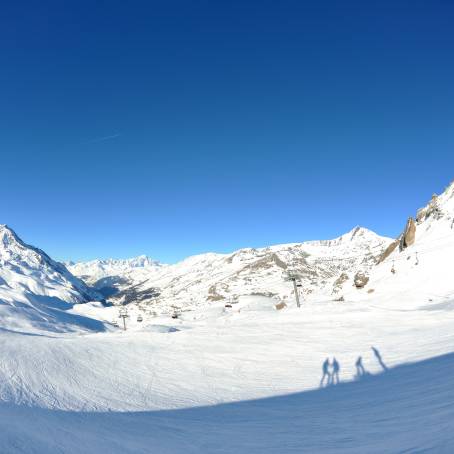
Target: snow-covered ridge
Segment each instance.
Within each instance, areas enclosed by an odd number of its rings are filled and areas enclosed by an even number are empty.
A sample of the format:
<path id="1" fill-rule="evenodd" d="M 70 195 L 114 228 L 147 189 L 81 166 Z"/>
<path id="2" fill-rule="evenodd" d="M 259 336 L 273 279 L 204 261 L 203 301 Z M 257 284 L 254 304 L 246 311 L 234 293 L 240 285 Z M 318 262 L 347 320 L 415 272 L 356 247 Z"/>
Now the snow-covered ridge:
<path id="1" fill-rule="evenodd" d="M 165 266 L 159 262 L 145 255 L 142 255 L 127 259 L 98 259 L 86 262 L 81 262 L 77 263 L 71 262 L 66 262 L 65 265 L 75 274 L 81 276 L 88 276 L 91 278 L 99 278 L 115 274 L 116 273 L 123 273 L 138 268 L 148 268 Z"/>
<path id="2" fill-rule="evenodd" d="M 132 268 L 152 266 L 160 265 L 160 262 L 149 257 L 145 255 L 141 255 L 139 256 L 127 259 L 115 259 L 111 258 L 107 259 L 97 259 L 83 263 L 88 266 L 111 267 L 115 267 L 124 268 L 128 267 Z M 70 266 L 75 266 L 77 263 L 71 261 L 66 263 Z"/>
<path id="3" fill-rule="evenodd" d="M 100 294 L 96 293 L 82 281 L 70 273 L 64 265 L 53 260 L 41 250 L 23 242 L 10 227 L 2 224 L 0 228 L 0 323 L 3 328 L 32 331 L 37 330 L 62 331 L 77 329 L 90 329 L 96 325 L 96 329 L 102 329 L 102 324 L 79 317 L 71 316 L 64 311 L 69 309 L 75 304 L 101 298 Z"/>

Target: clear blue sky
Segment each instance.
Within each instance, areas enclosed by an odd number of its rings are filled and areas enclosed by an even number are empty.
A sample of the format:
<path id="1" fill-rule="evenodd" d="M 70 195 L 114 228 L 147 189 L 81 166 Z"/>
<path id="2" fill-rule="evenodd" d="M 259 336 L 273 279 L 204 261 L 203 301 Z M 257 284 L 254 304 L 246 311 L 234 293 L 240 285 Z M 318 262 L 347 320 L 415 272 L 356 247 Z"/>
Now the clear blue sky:
<path id="1" fill-rule="evenodd" d="M 360 224 L 388 236 L 397 236 L 409 215 L 454 178 L 454 6 L 451 0 L 317 1 L 176 1 L 160 1 L 108 1 L 3 2 L 0 11 L 0 178 L 1 188 L 0 223 L 10 224 L 23 239 L 44 249 L 57 259 L 90 259 L 100 257 L 127 257 L 144 253 L 168 263 L 196 253 L 334 237 Z"/>

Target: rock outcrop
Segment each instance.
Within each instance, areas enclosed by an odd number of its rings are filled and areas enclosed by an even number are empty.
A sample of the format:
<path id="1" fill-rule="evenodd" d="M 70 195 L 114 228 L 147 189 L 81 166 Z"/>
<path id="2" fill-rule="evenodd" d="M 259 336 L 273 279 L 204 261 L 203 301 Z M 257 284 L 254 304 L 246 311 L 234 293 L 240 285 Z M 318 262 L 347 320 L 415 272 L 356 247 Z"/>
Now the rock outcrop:
<path id="1" fill-rule="evenodd" d="M 342 288 L 343 285 L 349 278 L 348 274 L 344 272 L 337 278 L 333 285 L 333 292 L 334 294 L 339 292 Z"/>
<path id="2" fill-rule="evenodd" d="M 443 213 L 439 205 L 439 199 L 435 193 L 428 205 L 424 208 L 420 209 L 417 213 L 416 220 L 418 224 L 424 221 L 425 219 L 432 218 L 437 220 L 443 217 Z"/>
<path id="3" fill-rule="evenodd" d="M 404 250 L 404 249 L 413 244 L 414 244 L 416 237 L 416 224 L 413 218 L 411 217 L 410 217 L 407 222 L 405 229 L 401 237 L 400 242 L 400 251 Z"/>
<path id="4" fill-rule="evenodd" d="M 354 278 L 354 284 L 356 288 L 360 289 L 365 287 L 369 281 L 369 277 L 363 272 L 359 271 L 361 272 L 357 272 Z"/>
<path id="5" fill-rule="evenodd" d="M 392 242 L 386 249 L 380 257 L 377 262 L 377 264 L 379 264 L 384 261 L 385 261 L 387 257 L 389 257 L 392 253 L 399 245 L 401 240 L 400 237 L 399 238 Z"/>

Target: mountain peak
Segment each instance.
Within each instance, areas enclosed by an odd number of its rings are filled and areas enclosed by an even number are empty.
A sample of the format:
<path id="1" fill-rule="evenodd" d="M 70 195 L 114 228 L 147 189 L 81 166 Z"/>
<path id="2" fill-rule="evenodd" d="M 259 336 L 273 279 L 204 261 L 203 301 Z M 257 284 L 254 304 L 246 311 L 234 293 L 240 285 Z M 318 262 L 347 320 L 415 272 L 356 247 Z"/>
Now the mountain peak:
<path id="1" fill-rule="evenodd" d="M 2 244 L 6 242 L 4 241 L 7 239 L 18 241 L 18 238 L 16 234 L 13 229 L 11 229 L 8 225 L 4 224 L 0 224 L 0 237 Z"/>
<path id="2" fill-rule="evenodd" d="M 357 238 L 376 238 L 378 235 L 373 231 L 367 228 L 361 226 L 357 226 L 342 236 L 348 238 L 352 241 Z"/>
<path id="3" fill-rule="evenodd" d="M 0 257 L 5 254 L 8 254 L 8 256 L 13 253 L 16 254 L 22 253 L 21 252 L 26 249 L 31 249 L 36 252 L 34 248 L 24 243 L 18 236 L 12 228 L 5 224 L 0 224 Z"/>
<path id="4" fill-rule="evenodd" d="M 73 304 L 101 298 L 101 296 L 89 288 L 80 280 L 71 274 L 65 266 L 51 259 L 45 252 L 22 241 L 16 233 L 8 225 L 0 224 L 0 298 L 4 306 L 0 315 L 0 321 L 4 324 L 12 323 L 16 329 L 19 325 L 24 329 L 42 329 L 50 331 L 56 331 L 70 329 L 90 329 L 90 322 L 68 314 L 62 314 L 61 308 L 70 309 Z M 17 303 L 21 304 L 21 311 L 17 312 Z"/>

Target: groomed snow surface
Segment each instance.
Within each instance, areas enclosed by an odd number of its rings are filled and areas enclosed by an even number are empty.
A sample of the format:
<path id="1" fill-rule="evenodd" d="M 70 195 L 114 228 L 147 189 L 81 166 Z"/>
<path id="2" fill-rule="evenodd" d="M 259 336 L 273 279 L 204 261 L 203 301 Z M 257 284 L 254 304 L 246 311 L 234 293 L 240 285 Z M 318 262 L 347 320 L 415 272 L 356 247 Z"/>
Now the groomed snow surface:
<path id="1" fill-rule="evenodd" d="M 151 323 L 141 325 L 128 319 L 131 329 L 125 332 L 112 328 L 106 333 L 31 334 L 1 332 L 0 393 L 3 402 L 0 407 L 0 452 L 53 453 L 279 453 L 324 452 L 452 452 L 454 448 L 454 329 L 454 297 L 407 300 L 404 309 L 389 303 L 381 304 L 378 297 L 361 302 L 317 302 L 275 311 L 272 298 L 246 297 L 230 309 L 221 304 L 183 314 L 181 319 L 158 317 Z M 341 384 L 319 389 L 323 360 L 335 356 L 340 365 Z M 78 305 L 75 309 L 101 313 L 104 309 L 93 305 Z M 362 356 L 365 373 L 357 378 L 355 362 Z"/>

